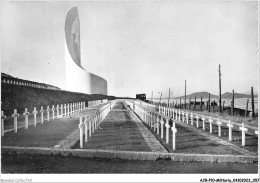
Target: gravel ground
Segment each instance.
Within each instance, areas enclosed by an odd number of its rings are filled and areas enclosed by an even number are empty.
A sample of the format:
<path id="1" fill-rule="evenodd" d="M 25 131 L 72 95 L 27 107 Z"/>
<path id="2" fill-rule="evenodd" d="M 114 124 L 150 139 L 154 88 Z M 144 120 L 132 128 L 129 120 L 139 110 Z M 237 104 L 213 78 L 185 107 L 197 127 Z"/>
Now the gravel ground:
<path id="1" fill-rule="evenodd" d="M 80 173 L 136 173 L 140 174 L 145 173 L 169 173 L 173 174 L 192 173 L 196 173 L 200 174 L 207 173 L 217 173 L 226 174 L 241 173 L 245 174 L 250 173 L 257 173 L 258 168 L 257 163 L 253 164 L 227 163 L 220 163 L 198 162 L 173 162 L 170 160 L 144 161 L 134 161 L 115 159 L 107 159 L 70 157 L 53 156 L 33 155 L 35 156 L 27 155 L 21 155 L 17 156 L 2 156 L 2 167 L 1 169 L 2 173 L 72 173 L 70 174 Z"/>
<path id="2" fill-rule="evenodd" d="M 23 129 L 25 128 L 19 129 L 17 134 L 10 132 L 6 133 L 4 137 L 1 138 L 1 145 L 4 146 L 9 146 L 42 147 L 52 147 L 54 146 L 62 140 L 69 134 L 73 132 L 74 130 L 78 128 L 79 120 L 77 119 L 56 119 L 58 120 L 50 121 L 51 122 L 38 123 L 36 127 L 32 126 L 30 126 L 27 130 Z"/>
<path id="3" fill-rule="evenodd" d="M 123 103 L 117 103 L 112 110 L 101 123 L 98 130 L 93 133 L 88 142 L 84 144 L 84 148 L 89 149 L 99 149 L 116 150 L 139 151 L 151 151 L 142 136 L 135 122 L 131 118 Z M 78 146 L 74 148 L 79 148 Z"/>

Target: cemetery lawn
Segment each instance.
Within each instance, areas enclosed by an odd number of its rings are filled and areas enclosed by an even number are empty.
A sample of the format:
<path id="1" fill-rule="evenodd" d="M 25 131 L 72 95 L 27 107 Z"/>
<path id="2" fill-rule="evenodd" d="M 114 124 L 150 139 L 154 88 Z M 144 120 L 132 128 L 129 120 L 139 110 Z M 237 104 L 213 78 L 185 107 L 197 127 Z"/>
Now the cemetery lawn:
<path id="1" fill-rule="evenodd" d="M 5 133 L 4 137 L 1 138 L 1 145 L 4 146 L 10 146 L 31 147 L 52 147 L 59 143 L 62 140 L 78 128 L 79 120 L 77 119 L 55 119 L 57 120 L 47 122 L 45 120 L 43 124 L 39 123 L 38 123 L 36 127 L 32 126 L 30 126 L 26 131 L 24 128 L 18 129 L 17 135 L 13 132 L 11 132 Z"/>
<path id="2" fill-rule="evenodd" d="M 174 162 L 170 160 L 166 160 L 162 159 L 155 161 L 136 161 L 116 159 L 85 158 L 75 157 L 50 156 L 46 155 L 18 155 L 14 156 L 10 155 L 3 155 L 2 158 L 2 164 L 1 173 L 37 173 L 41 174 L 56 173 L 69 173 L 73 174 L 78 173 L 143 173 L 171 173 L 175 174 L 188 173 L 198 173 L 196 174 L 209 173 L 213 174 L 216 173 L 227 174 L 236 173 L 234 174 L 241 173 L 245 174 L 250 173 L 257 173 L 258 167 L 257 163 L 252 164 L 236 163 L 222 163 L 200 162 Z"/>

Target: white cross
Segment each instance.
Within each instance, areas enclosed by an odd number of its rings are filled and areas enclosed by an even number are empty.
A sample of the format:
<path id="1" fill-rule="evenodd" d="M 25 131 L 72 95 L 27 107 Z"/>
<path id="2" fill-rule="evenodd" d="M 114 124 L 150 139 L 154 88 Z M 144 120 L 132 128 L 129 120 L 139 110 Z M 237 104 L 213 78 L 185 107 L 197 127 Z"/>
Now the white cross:
<path id="1" fill-rule="evenodd" d="M 85 142 L 88 142 L 88 127 L 87 123 L 88 125 L 89 116 L 85 116 L 84 124 L 85 126 Z"/>
<path id="2" fill-rule="evenodd" d="M 242 127 L 239 127 L 239 128 L 242 132 L 242 146 L 245 146 L 245 132 L 249 131 L 247 130 L 249 129 L 245 128 L 245 124 L 243 123 L 242 122 Z"/>
<path id="3" fill-rule="evenodd" d="M 179 108 L 179 121 L 181 121 L 181 112 Z"/>
<path id="4" fill-rule="evenodd" d="M 211 117 L 211 115 L 209 120 L 210 126 L 210 133 L 212 133 L 212 125 L 213 121 Z"/>
<path id="5" fill-rule="evenodd" d="M 36 111 L 36 107 L 34 107 L 34 111 L 32 112 L 34 115 L 34 127 L 36 127 L 37 119 L 36 121 L 36 116 L 38 112 Z"/>
<path id="6" fill-rule="evenodd" d="M 203 122 L 203 130 L 205 130 L 205 117 L 204 116 L 201 118 Z"/>
<path id="7" fill-rule="evenodd" d="M 259 132 L 258 131 L 254 131 L 256 132 L 254 133 L 258 135 Z"/>
<path id="8" fill-rule="evenodd" d="M 53 121 L 55 118 L 55 108 L 53 104 L 52 106 L 52 111 Z"/>
<path id="9" fill-rule="evenodd" d="M 157 131 L 157 135 L 159 135 L 159 127 L 160 117 L 161 116 L 157 115 L 157 125 L 156 123 Z"/>
<path id="10" fill-rule="evenodd" d="M 91 123 L 92 119 L 90 117 L 88 123 L 89 121 L 89 137 L 93 136 L 92 135 L 92 130 L 91 125 L 92 127 L 92 121 Z"/>
<path id="11" fill-rule="evenodd" d="M 170 120 L 166 119 L 166 125 L 165 123 L 166 131 L 166 142 L 168 145 L 169 141 L 169 127 L 170 129 L 169 121 Z"/>
<path id="12" fill-rule="evenodd" d="M 229 119 L 229 123 L 227 125 L 229 128 L 229 141 L 232 141 L 232 131 L 233 125 L 231 121 Z"/>
<path id="13" fill-rule="evenodd" d="M 60 108 L 61 110 L 61 117 L 63 117 L 63 104 L 62 103 Z"/>
<path id="14" fill-rule="evenodd" d="M 70 113 L 70 109 L 69 111 L 70 107 L 68 103 L 67 105 L 67 114 L 69 117 Z"/>
<path id="15" fill-rule="evenodd" d="M 156 113 L 154 113 L 153 122 L 154 131 L 156 131 L 156 124 L 157 118 Z"/>
<path id="16" fill-rule="evenodd" d="M 49 121 L 49 112 L 50 110 L 48 105 L 46 110 L 47 112 L 47 121 Z"/>
<path id="17" fill-rule="evenodd" d="M 80 133 L 80 148 L 82 149 L 84 144 L 82 143 L 84 143 L 83 138 L 83 134 L 84 136 L 83 131 L 84 125 L 82 121 L 82 117 L 80 117 L 80 121 L 78 127 L 79 125 Z"/>
<path id="18" fill-rule="evenodd" d="M 64 116 L 66 117 L 67 116 L 66 109 L 67 107 L 65 103 L 64 106 Z"/>
<path id="19" fill-rule="evenodd" d="M 183 110 L 182 113 L 182 121 L 185 122 L 185 115 Z"/>
<path id="20" fill-rule="evenodd" d="M 2 129 L 1 133 L 2 131 L 2 136 L 4 136 L 4 120 L 7 118 L 6 115 L 5 116 L 3 111 L 1 111 L 1 131 Z"/>
<path id="21" fill-rule="evenodd" d="M 193 126 L 193 115 L 192 111 L 190 115 L 191 121 L 191 126 Z"/>
<path id="22" fill-rule="evenodd" d="M 221 137 L 221 125 L 222 123 L 218 117 L 217 125 L 218 123 L 218 136 Z"/>
<path id="23" fill-rule="evenodd" d="M 175 122 L 173 122 L 173 125 L 171 129 L 173 134 L 172 135 L 172 139 L 173 137 L 172 142 L 173 143 L 172 146 L 173 150 L 177 149 L 176 148 L 176 137 L 177 129 L 175 127 Z"/>
<path id="24" fill-rule="evenodd" d="M 163 128 L 164 130 L 164 121 L 162 116 L 161 119 L 161 123 L 160 121 L 161 125 L 161 138 L 163 139 L 164 132 Z"/>
<path id="25" fill-rule="evenodd" d="M 25 129 L 28 129 L 28 116 L 29 112 L 28 112 L 27 108 L 25 108 L 25 112 L 23 114 L 25 117 Z"/>
<path id="26" fill-rule="evenodd" d="M 12 114 L 12 116 L 14 119 L 14 132 L 17 133 L 17 117 L 20 115 L 17 113 L 17 109 L 14 109 L 14 114 Z"/>
<path id="27" fill-rule="evenodd" d="M 70 105 L 70 114 L 73 114 L 72 106 L 72 102 Z"/>
<path id="28" fill-rule="evenodd" d="M 186 122 L 188 125 L 189 121 L 189 114 L 190 113 L 186 112 Z"/>
<path id="29" fill-rule="evenodd" d="M 42 105 L 41 107 L 41 111 L 40 109 L 41 115 L 41 122 L 43 125 L 43 113 L 44 111 Z"/>
<path id="30" fill-rule="evenodd" d="M 59 118 L 59 109 L 60 109 L 58 104 L 56 109 L 57 113 L 57 118 Z"/>
<path id="31" fill-rule="evenodd" d="M 196 115 L 196 123 L 198 129 L 199 127 L 199 117 L 200 116 Z"/>

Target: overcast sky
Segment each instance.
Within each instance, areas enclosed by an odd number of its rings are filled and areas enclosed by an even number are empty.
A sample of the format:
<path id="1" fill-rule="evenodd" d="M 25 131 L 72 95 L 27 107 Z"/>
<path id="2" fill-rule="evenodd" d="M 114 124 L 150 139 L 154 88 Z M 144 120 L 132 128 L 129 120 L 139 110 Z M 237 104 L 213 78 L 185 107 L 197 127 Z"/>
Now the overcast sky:
<path id="1" fill-rule="evenodd" d="M 84 2 L 6 2 L 3 6 L 1 71 L 7 73 L 11 70 L 10 74 L 16 77 L 52 84 L 64 88 L 64 79 L 62 75 L 64 68 L 64 19 L 67 12 L 71 7 L 78 6 L 81 31 L 81 51 L 82 65 L 87 71 L 105 78 L 108 83 L 108 95 L 135 97 L 135 93 L 146 93 L 149 98 L 153 90 L 154 97 L 159 97 L 158 91 L 163 91 L 163 96 L 167 97 L 169 88 L 173 89 L 173 96 L 184 95 L 184 80 L 187 79 L 187 93 L 202 91 L 208 91 L 214 94 L 218 94 L 218 64 L 222 65 L 222 91 L 249 92 L 251 86 L 258 88 L 258 59 L 257 55 L 258 39 L 258 2 L 145 2 Z"/>

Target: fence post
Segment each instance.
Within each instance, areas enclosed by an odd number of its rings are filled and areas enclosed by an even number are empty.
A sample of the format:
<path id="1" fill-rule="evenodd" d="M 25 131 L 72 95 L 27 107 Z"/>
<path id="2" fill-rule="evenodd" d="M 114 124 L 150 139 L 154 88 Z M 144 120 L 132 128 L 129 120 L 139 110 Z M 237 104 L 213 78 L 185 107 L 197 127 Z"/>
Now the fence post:
<path id="1" fill-rule="evenodd" d="M 229 141 L 232 141 L 232 131 L 233 125 L 231 121 L 229 119 L 229 123 L 227 125 L 229 128 Z"/>
<path id="2" fill-rule="evenodd" d="M 29 112 L 28 112 L 27 108 L 25 108 L 25 112 L 23 114 L 25 117 L 25 129 L 28 129 L 28 116 Z"/>
<path id="3" fill-rule="evenodd" d="M 238 127 L 240 128 L 238 129 L 242 131 L 242 146 L 245 146 L 245 132 L 249 131 L 247 130 L 249 129 L 245 128 L 245 125 L 246 124 L 242 123 L 242 127 Z"/>
<path id="4" fill-rule="evenodd" d="M 38 112 L 36 111 L 36 107 L 34 107 L 34 111 L 32 112 L 34 115 L 34 127 L 36 127 L 36 125 L 37 121 L 36 116 Z"/>
<path id="5" fill-rule="evenodd" d="M 174 151 L 176 148 L 176 137 L 177 129 L 175 127 L 175 122 L 173 122 L 173 125 L 171 129 L 172 129 L 172 134 L 173 132 L 172 137 L 172 147 Z"/>
<path id="6" fill-rule="evenodd" d="M 248 105 L 249 101 L 248 98 L 246 104 L 245 117 L 247 117 L 248 109 Z"/>
<path id="7" fill-rule="evenodd" d="M 4 120 L 7 118 L 6 115 L 5 116 L 3 111 L 1 111 L 1 128 L 2 136 L 4 136 Z"/>
<path id="8" fill-rule="evenodd" d="M 49 121 L 50 117 L 49 116 L 49 112 L 50 110 L 48 105 L 46 110 L 47 112 L 47 121 Z"/>
<path id="9" fill-rule="evenodd" d="M 41 115 L 41 124 L 43 124 L 43 115 L 44 109 L 43 111 L 43 106 L 41 106 L 41 111 L 40 109 Z"/>
<path id="10" fill-rule="evenodd" d="M 83 137 L 83 131 L 84 125 L 82 121 L 82 117 L 78 118 L 80 119 L 79 127 L 80 131 L 80 148 L 82 149 L 84 144 Z"/>

